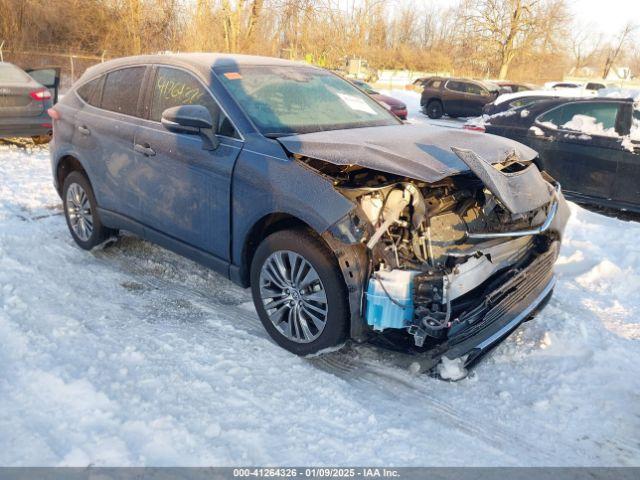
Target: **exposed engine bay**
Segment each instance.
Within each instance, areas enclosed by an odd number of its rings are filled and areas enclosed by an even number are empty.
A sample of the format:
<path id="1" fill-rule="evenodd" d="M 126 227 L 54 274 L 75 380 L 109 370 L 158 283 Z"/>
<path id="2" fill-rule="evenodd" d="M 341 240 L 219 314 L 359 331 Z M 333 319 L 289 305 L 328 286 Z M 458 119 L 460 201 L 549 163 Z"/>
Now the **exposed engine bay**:
<path id="1" fill-rule="evenodd" d="M 416 348 L 430 341 L 440 342 L 467 330 L 489 311 L 488 295 L 550 250 L 558 234 L 549 228 L 558 207 L 552 179 L 539 171 L 533 162 L 520 162 L 516 155 L 509 155 L 501 164 L 491 165 L 470 151 L 452 149 L 472 170 L 431 184 L 354 166 L 339 166 L 304 157 L 297 158 L 315 170 L 330 177 L 339 191 L 357 205 L 348 220 L 353 239 L 365 245 L 369 255 L 368 279 L 363 287 L 365 303 L 364 318 L 373 331 L 403 330 L 410 335 Z"/>

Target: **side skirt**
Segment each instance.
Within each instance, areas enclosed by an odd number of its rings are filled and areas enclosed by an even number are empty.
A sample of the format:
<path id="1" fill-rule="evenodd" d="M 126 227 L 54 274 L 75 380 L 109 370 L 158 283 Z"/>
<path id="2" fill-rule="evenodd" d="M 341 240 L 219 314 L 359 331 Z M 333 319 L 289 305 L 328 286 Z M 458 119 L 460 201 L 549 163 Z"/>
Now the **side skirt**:
<path id="1" fill-rule="evenodd" d="M 223 275 L 227 278 L 230 278 L 230 263 L 216 256 L 185 243 L 175 238 L 160 232 L 150 227 L 144 225 L 128 217 L 102 208 L 98 208 L 98 212 L 104 225 L 110 228 L 126 230 L 144 239 L 176 253 L 213 270 Z M 231 281 L 235 281 L 233 277 Z"/>

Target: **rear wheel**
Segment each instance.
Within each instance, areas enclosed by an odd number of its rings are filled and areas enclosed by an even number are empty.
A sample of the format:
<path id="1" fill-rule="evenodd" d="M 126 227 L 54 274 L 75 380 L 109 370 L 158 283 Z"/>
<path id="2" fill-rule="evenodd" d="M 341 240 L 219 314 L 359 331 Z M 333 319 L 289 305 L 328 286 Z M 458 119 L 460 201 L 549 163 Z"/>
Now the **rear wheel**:
<path id="1" fill-rule="evenodd" d="M 438 100 L 432 100 L 427 104 L 426 109 L 426 113 L 430 118 L 434 119 L 438 119 L 442 117 L 443 113 L 443 108 L 442 103 Z"/>
<path id="2" fill-rule="evenodd" d="M 34 144 L 37 145 L 41 145 L 48 144 L 51 140 L 51 135 L 41 135 L 39 136 L 35 136 L 31 137 Z"/>
<path id="3" fill-rule="evenodd" d="M 82 173 L 74 171 L 67 176 L 64 181 L 62 198 L 66 220 L 71 234 L 76 243 L 82 248 L 88 250 L 102 243 L 116 232 L 103 226 L 97 212 L 97 204 L 90 183 Z"/>
<path id="4" fill-rule="evenodd" d="M 295 354 L 306 355 L 339 345 L 346 340 L 349 310 L 345 283 L 334 255 L 322 241 L 307 231 L 301 229 L 276 232 L 265 239 L 256 250 L 251 266 L 251 286 L 254 303 L 264 327 L 277 344 Z"/>

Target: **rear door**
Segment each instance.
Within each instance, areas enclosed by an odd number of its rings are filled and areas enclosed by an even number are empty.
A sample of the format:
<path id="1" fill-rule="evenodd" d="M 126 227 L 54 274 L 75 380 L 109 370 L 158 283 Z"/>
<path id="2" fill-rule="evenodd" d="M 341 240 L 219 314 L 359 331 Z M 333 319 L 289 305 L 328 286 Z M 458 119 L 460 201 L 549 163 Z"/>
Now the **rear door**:
<path id="1" fill-rule="evenodd" d="M 541 131 L 531 137 L 535 143 L 531 146 L 539 152 L 541 162 L 546 170 L 561 183 L 565 190 L 586 196 L 607 199 L 612 197 L 619 162 L 623 152 L 622 141 L 615 130 L 619 111 L 619 102 L 572 102 L 550 110 L 536 119 L 535 126 Z"/>
<path id="2" fill-rule="evenodd" d="M 30 69 L 25 70 L 32 78 L 40 84 L 49 89 L 51 93 L 53 104 L 57 103 L 58 99 L 61 75 L 60 77 L 61 69 L 58 67 L 44 67 L 46 68 Z"/>
<path id="3" fill-rule="evenodd" d="M 453 80 L 448 80 L 445 85 L 442 97 L 445 113 L 452 116 L 460 116 L 464 114 L 464 106 L 466 102 L 466 83 L 464 82 Z"/>
<path id="4" fill-rule="evenodd" d="M 77 93 L 85 104 L 76 117 L 72 142 L 90 166 L 94 191 L 100 207 L 138 221 L 142 221 L 140 171 L 134 152 L 134 138 L 144 112 L 143 102 L 140 94 L 147 70 L 147 66 L 132 66 L 111 71 L 79 87 Z"/>
<path id="5" fill-rule="evenodd" d="M 42 94 L 43 87 L 34 80 L 26 73 L 17 67 L 11 64 L 0 64 L 0 118 L 10 118 L 31 117 L 40 116 L 44 111 L 45 101 L 45 95 Z"/>
<path id="6" fill-rule="evenodd" d="M 231 182 L 232 169 L 243 144 L 235 128 L 221 109 L 207 86 L 191 72 L 177 67 L 158 66 L 153 74 L 147 94 L 150 107 L 148 119 L 136 133 L 135 142 L 138 149 L 137 162 L 141 165 L 140 176 L 145 187 L 141 197 L 146 224 L 154 229 L 224 260 L 229 261 Z M 216 133 L 220 143 L 216 150 L 204 150 L 202 138 L 198 135 L 173 133 L 164 128 L 160 121 L 164 110 L 178 105 L 203 105 L 212 112 L 220 112 L 220 121 Z"/>

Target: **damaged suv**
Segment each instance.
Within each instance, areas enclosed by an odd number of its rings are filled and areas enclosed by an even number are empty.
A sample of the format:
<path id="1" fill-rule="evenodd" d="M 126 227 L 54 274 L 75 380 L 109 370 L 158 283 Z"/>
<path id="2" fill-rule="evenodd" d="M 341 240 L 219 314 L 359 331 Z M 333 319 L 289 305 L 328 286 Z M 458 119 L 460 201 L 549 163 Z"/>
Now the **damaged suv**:
<path id="1" fill-rule="evenodd" d="M 62 199 L 70 233 L 79 246 L 89 250 L 124 229 L 208 266 L 246 287 L 251 286 L 256 309 L 266 330 L 279 345 L 296 354 L 312 354 L 341 345 L 347 340 L 376 342 L 430 359 L 433 366 L 445 355 L 471 363 L 535 312 L 550 296 L 554 285 L 553 266 L 569 211 L 557 183 L 535 166 L 536 152 L 508 139 L 464 131 L 407 125 L 347 81 L 323 69 L 273 58 L 207 54 L 181 54 L 123 58 L 90 68 L 51 113 L 55 123 L 51 151 L 54 183 Z"/>

